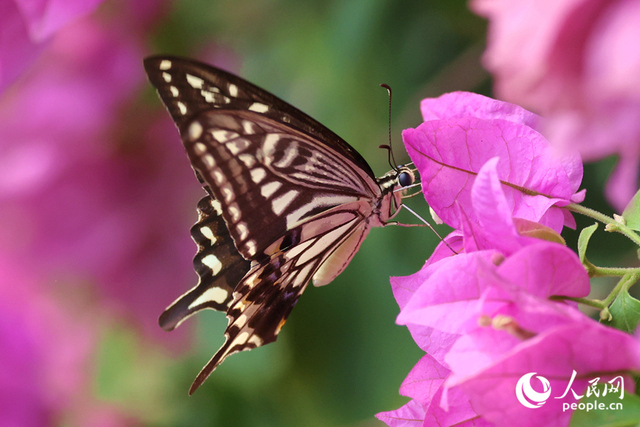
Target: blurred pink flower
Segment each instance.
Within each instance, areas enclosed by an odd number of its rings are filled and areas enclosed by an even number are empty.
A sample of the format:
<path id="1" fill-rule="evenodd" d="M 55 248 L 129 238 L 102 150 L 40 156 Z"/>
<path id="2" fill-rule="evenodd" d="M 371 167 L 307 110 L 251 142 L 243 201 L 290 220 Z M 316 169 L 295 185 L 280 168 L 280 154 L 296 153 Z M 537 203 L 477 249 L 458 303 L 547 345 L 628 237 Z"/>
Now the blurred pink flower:
<path id="1" fill-rule="evenodd" d="M 505 196 L 505 202 L 509 215 L 540 223 L 560 232 L 563 225 L 574 226 L 573 217 L 566 211 L 559 208 L 571 202 L 580 202 L 584 197 L 583 192 L 577 193 L 582 177 L 582 164 L 579 155 L 570 155 L 560 158 L 555 156 L 548 142 L 536 129 L 538 117 L 517 106 L 472 93 L 456 92 L 436 98 L 423 100 L 421 106 L 424 122 L 415 129 L 403 130 L 403 140 L 410 156 L 420 172 L 424 195 L 430 206 L 443 221 L 455 229 L 461 229 L 463 217 L 473 224 L 477 223 L 478 219 L 471 203 L 471 189 L 481 168 L 492 158 L 497 158 L 496 170 Z"/>
<path id="2" fill-rule="evenodd" d="M 96 321 L 101 315 L 98 309 L 76 293 L 71 299 L 66 293 L 57 294 L 38 285 L 38 281 L 26 265 L 10 263 L 0 257 L 0 345 L 0 413 L 2 417 L 2 425 L 23 427 L 51 425 L 64 418 L 73 417 L 72 408 L 78 404 L 92 402 L 90 391 L 95 347 L 99 331 L 100 323 Z M 123 419 L 117 412 L 101 403 L 93 401 L 95 408 L 110 414 L 113 421 L 111 425 L 123 425 Z"/>
<path id="3" fill-rule="evenodd" d="M 157 326 L 157 317 L 170 302 L 177 291 L 189 286 L 197 278 L 190 268 L 195 247 L 187 231 L 196 218 L 195 207 L 200 192 L 172 124 L 158 107 L 157 116 L 134 111 L 132 99 L 146 85 L 141 60 L 143 54 L 134 37 L 120 27 L 126 20 L 108 26 L 93 18 L 88 18 L 68 26 L 58 34 L 29 77 L 5 92 L 0 102 L 0 183 L 0 214 L 5 220 L 0 226 L 0 252 L 30 261 L 31 268 L 53 279 L 59 278 L 97 285 L 106 301 L 114 311 L 133 319 L 151 336 L 163 333 Z M 183 340 L 185 335 L 179 333 L 162 339 Z"/>
<path id="4" fill-rule="evenodd" d="M 552 143 L 566 149 L 579 149 L 586 162 L 616 154 L 620 160 L 607 186 L 607 197 L 617 210 L 622 210 L 638 188 L 638 164 L 640 160 L 640 85 L 637 78 L 640 73 L 640 51 L 637 47 L 637 41 L 640 37 L 640 3 L 634 0 L 596 1 L 579 0 L 509 1 L 475 0 L 470 4 L 473 10 L 489 19 L 488 47 L 484 59 L 485 64 L 495 77 L 495 91 L 500 98 L 531 108 L 548 118 L 543 131 Z"/>
<path id="5" fill-rule="evenodd" d="M 53 34 L 74 19 L 93 11 L 103 0 L 41 0 L 37 1 L 21 0 L 0 0 L 0 27 L 3 31 L 0 31 L 0 93 L 17 77 L 23 72 L 45 47 L 45 42 L 49 40 Z"/>

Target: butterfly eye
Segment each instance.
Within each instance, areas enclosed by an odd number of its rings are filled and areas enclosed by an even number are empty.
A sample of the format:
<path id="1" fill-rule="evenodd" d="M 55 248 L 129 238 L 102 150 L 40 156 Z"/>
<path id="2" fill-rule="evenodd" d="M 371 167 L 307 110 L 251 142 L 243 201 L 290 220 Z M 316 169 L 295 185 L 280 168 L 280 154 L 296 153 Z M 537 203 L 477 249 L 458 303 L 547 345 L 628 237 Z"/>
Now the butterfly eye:
<path id="1" fill-rule="evenodd" d="M 412 184 L 413 184 L 413 177 L 410 173 L 406 172 L 401 172 L 398 176 L 397 181 L 401 187 L 406 187 Z"/>

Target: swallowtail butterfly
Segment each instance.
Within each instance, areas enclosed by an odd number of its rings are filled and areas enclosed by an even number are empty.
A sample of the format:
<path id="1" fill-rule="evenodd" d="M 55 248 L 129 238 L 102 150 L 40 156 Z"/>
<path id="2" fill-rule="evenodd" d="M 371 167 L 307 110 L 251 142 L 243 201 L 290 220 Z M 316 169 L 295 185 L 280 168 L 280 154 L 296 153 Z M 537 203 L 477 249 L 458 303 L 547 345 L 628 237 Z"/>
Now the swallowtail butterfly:
<path id="1" fill-rule="evenodd" d="M 345 269 L 372 227 L 388 225 L 399 208 L 402 188 L 414 183 L 414 175 L 409 168 L 400 166 L 378 179 L 360 154 L 338 136 L 310 117 L 271 94 L 236 76 L 200 62 L 172 56 L 155 56 L 145 59 L 144 65 L 149 78 L 176 124 L 196 175 L 208 194 L 198 204 L 199 219 L 190 232 L 199 249 L 193 261 L 200 282 L 165 310 L 158 321 L 163 329 L 170 331 L 195 312 L 208 308 L 226 312 L 229 322 L 225 332 L 226 341 L 199 374 L 190 389 L 191 395 L 228 355 L 275 341 L 289 314 L 311 279 L 316 287 L 329 283 Z"/>

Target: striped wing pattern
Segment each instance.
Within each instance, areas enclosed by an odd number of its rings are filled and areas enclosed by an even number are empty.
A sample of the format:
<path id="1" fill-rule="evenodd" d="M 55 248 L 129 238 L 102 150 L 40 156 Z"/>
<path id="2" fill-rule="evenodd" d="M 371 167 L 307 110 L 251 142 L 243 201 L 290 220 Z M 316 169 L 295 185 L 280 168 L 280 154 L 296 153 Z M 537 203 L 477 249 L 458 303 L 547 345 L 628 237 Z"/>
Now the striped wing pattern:
<path id="1" fill-rule="evenodd" d="M 389 217 L 397 172 L 376 180 L 369 166 L 353 148 L 318 122 L 267 92 L 229 73 L 192 60 L 165 56 L 146 58 L 145 63 L 146 72 L 178 127 L 189 158 L 198 178 L 209 195 L 199 202 L 199 219 L 192 229 L 192 235 L 199 248 L 193 263 L 200 279 L 197 285 L 171 305 L 160 317 L 160 325 L 170 331 L 187 317 L 204 308 L 226 311 L 229 321 L 223 345 L 198 375 L 190 390 L 190 395 L 228 355 L 275 341 L 282 326 L 310 280 L 316 285 L 327 284 L 346 267 L 372 226 L 384 225 Z"/>
<path id="2" fill-rule="evenodd" d="M 198 247 L 198 251 L 194 259 L 194 268 L 199 278 L 198 284 L 192 289 L 178 299 L 161 314 L 159 321 L 161 327 L 168 331 L 172 330 L 188 317 L 199 310 L 207 308 L 226 312 L 232 300 L 234 288 L 250 269 L 250 262 L 242 257 L 236 249 L 223 218 L 220 203 L 210 196 L 205 196 L 198 204 L 198 222 L 191 228 L 191 234 Z"/>

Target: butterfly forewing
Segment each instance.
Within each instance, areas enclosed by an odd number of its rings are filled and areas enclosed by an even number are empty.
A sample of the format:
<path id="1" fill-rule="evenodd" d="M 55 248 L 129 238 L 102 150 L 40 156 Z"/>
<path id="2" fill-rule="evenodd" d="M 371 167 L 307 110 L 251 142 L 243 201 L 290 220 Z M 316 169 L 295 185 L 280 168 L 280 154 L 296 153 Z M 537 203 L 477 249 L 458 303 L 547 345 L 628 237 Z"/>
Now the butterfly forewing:
<path id="1" fill-rule="evenodd" d="M 284 127 L 271 119 L 243 111 L 233 115 L 226 111 L 210 110 L 194 117 L 188 126 L 183 138 L 191 161 L 222 206 L 223 215 L 239 251 L 246 259 L 272 255 L 273 243 L 299 222 L 339 205 L 353 202 L 361 198 L 375 198 L 380 192 L 379 188 L 371 186 L 372 180 L 328 147 L 318 146 L 305 134 Z"/>
<path id="2" fill-rule="evenodd" d="M 371 168 L 361 155 L 341 138 L 311 117 L 266 91 L 232 74 L 196 61 L 172 56 L 153 56 L 145 59 L 144 64 L 149 79 L 155 87 L 180 130 L 188 123 L 192 115 L 212 108 L 230 110 L 249 111 L 287 125 L 312 136 L 318 143 L 334 147 L 346 157 L 351 159 L 361 169 L 374 178 Z"/>
<path id="3" fill-rule="evenodd" d="M 274 341 L 287 317 L 311 278 L 317 286 L 328 283 L 346 267 L 372 226 L 384 225 L 391 214 L 390 209 L 395 183 L 394 173 L 377 182 L 368 164 L 356 151 L 335 134 L 308 116 L 273 95 L 231 74 L 195 61 L 174 57 L 152 57 L 145 60 L 145 70 L 178 127 L 189 158 L 198 178 L 211 197 L 201 200 L 199 221 L 191 231 L 199 249 L 194 262 L 201 282 L 166 310 L 161 317 L 161 325 L 167 329 L 177 326 L 184 318 L 203 308 L 226 310 L 229 323 L 225 333 L 226 341 L 197 377 L 190 391 L 194 391 L 229 354 L 253 348 Z"/>

